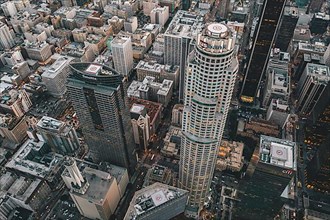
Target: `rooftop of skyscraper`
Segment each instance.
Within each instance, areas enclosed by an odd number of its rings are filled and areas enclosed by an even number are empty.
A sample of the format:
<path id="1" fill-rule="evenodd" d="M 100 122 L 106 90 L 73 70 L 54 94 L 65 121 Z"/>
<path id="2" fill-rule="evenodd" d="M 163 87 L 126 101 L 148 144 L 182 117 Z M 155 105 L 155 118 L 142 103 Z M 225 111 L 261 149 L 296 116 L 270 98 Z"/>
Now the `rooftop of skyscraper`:
<path id="1" fill-rule="evenodd" d="M 73 63 L 72 62 L 71 67 L 80 73 L 87 76 L 94 77 L 98 76 L 99 77 L 107 77 L 112 76 L 119 75 L 116 71 L 109 67 L 96 63 Z"/>
<path id="2" fill-rule="evenodd" d="M 72 193 L 77 194 L 81 197 L 85 198 L 94 203 L 102 205 L 104 203 L 108 201 L 104 198 L 106 198 L 110 187 L 113 183 L 113 181 L 116 181 L 115 178 L 108 173 L 95 169 L 88 167 L 87 167 L 83 170 L 82 174 L 86 179 L 89 184 L 87 191 L 83 194 L 77 193 L 79 192 L 72 191 Z"/>
<path id="3" fill-rule="evenodd" d="M 66 134 L 71 130 L 72 126 L 67 125 L 67 124 L 62 121 L 57 120 L 53 118 L 45 116 L 43 116 L 37 124 L 38 127 L 42 129 L 48 130 L 50 132 L 60 132 L 65 135 Z"/>
<path id="4" fill-rule="evenodd" d="M 312 63 L 308 63 L 306 67 L 308 76 L 309 75 L 312 76 L 314 81 L 319 83 L 323 83 L 327 84 L 330 80 L 330 74 L 329 67 L 325 65 L 314 64 Z"/>
<path id="5" fill-rule="evenodd" d="M 204 26 L 203 17 L 197 13 L 180 10 L 178 10 L 178 11 L 173 18 L 167 29 L 165 33 L 165 35 L 174 35 L 184 37 L 191 37 L 198 34 L 202 29 Z"/>
<path id="6" fill-rule="evenodd" d="M 234 49 L 236 37 L 236 32 L 230 29 L 229 27 L 222 23 L 210 23 L 208 24 L 207 24 L 202 33 L 198 38 L 197 40 L 197 44 L 198 48 L 199 48 L 205 52 L 215 54 L 222 53 L 226 53 Z"/>
<path id="7" fill-rule="evenodd" d="M 291 141 L 286 140 L 272 137 L 263 135 L 261 135 L 260 138 L 260 145 L 259 154 L 260 160 L 261 162 L 270 164 L 275 166 L 292 169 L 295 170 L 297 169 L 297 154 L 296 156 L 297 148 L 296 143 Z"/>
<path id="8" fill-rule="evenodd" d="M 40 141 L 38 142 L 28 139 L 21 147 L 13 156 L 12 158 L 6 165 L 7 168 L 18 170 L 22 172 L 30 174 L 34 176 L 37 176 L 41 178 L 45 178 L 52 172 L 56 172 L 57 168 L 61 167 L 61 162 L 64 156 L 51 152 L 49 148 L 45 143 Z"/>
<path id="9" fill-rule="evenodd" d="M 60 74 L 64 67 L 68 65 L 73 59 L 74 58 L 69 57 L 61 56 L 49 67 L 49 69 L 45 71 L 42 75 L 42 77 L 53 78 L 59 74 Z"/>
<path id="10" fill-rule="evenodd" d="M 21 118 L 18 118 L 10 114 L 0 114 L 0 127 L 8 128 L 9 130 L 13 128 L 19 123 Z"/>
<path id="11" fill-rule="evenodd" d="M 133 198 L 127 211 L 124 219 L 131 220 L 138 218 L 138 216 L 142 215 L 147 212 L 152 212 L 152 210 L 163 204 L 182 197 L 186 196 L 188 193 L 188 191 L 160 183 L 157 182 L 151 185 L 136 192 Z"/>

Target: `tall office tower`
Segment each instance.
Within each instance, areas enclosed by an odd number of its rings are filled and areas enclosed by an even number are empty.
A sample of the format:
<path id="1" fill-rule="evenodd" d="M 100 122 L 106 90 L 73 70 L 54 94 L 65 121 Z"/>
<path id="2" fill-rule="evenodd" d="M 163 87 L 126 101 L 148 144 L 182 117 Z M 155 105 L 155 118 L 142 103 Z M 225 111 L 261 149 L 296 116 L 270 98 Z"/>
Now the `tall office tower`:
<path id="1" fill-rule="evenodd" d="M 7 1 L 9 2 L 5 2 L 1 4 L 1 8 L 3 11 L 5 15 L 5 16 L 9 16 L 12 17 L 16 15 L 17 14 L 17 10 L 15 6 L 15 3 L 11 1 Z"/>
<path id="2" fill-rule="evenodd" d="M 290 93 L 290 84 L 289 65 L 290 57 L 289 53 L 285 53 L 281 52 L 277 49 L 273 49 L 265 72 L 266 77 L 263 96 L 262 105 L 263 107 L 267 107 L 272 99 L 277 99 L 279 98 L 283 100 L 288 100 Z"/>
<path id="3" fill-rule="evenodd" d="M 330 76 L 330 72 L 329 67 L 323 65 L 308 63 L 306 66 L 304 71 L 298 83 L 297 90 L 298 97 L 297 104 L 297 110 L 300 114 L 307 115 L 312 113 L 318 101 L 323 101 L 319 98 L 324 94 L 322 93 L 327 93 L 327 87 L 329 86 Z"/>
<path id="4" fill-rule="evenodd" d="M 116 36 L 111 43 L 111 47 L 113 58 L 114 66 L 115 70 L 124 76 L 129 76 L 129 74 L 133 67 L 133 51 L 130 37 L 122 36 Z"/>
<path id="5" fill-rule="evenodd" d="M 329 149 L 330 143 L 330 98 L 329 96 L 330 92 L 327 93 L 327 99 L 322 100 L 323 103 L 317 106 L 321 110 L 321 114 L 318 116 L 313 114 L 313 123 L 307 123 L 305 134 L 305 143 L 307 146 L 310 161 L 308 161 L 306 170 L 307 174 L 306 183 L 307 187 L 320 192 L 329 192 L 330 188 L 330 147 Z"/>
<path id="6" fill-rule="evenodd" d="M 184 82 L 184 77 L 188 54 L 192 51 L 193 47 L 191 44 L 192 40 L 196 38 L 197 34 L 201 31 L 204 25 L 203 21 L 203 17 L 197 13 L 179 10 L 174 17 L 164 35 L 164 44 L 165 54 L 164 61 L 166 65 L 178 65 L 180 69 L 179 86 L 179 100 L 183 102 Z"/>
<path id="7" fill-rule="evenodd" d="M 64 155 L 73 154 L 80 146 L 79 140 L 75 130 L 71 125 L 66 124 L 66 123 L 47 116 L 43 116 L 37 124 L 37 128 L 41 135 L 43 140 L 51 147 L 54 152 L 59 153 Z"/>
<path id="8" fill-rule="evenodd" d="M 71 71 L 69 64 L 73 59 L 74 58 L 70 57 L 60 56 L 42 75 L 42 80 L 45 85 L 47 89 L 48 93 L 56 97 L 62 97 L 66 92 L 66 82 L 67 78 Z"/>
<path id="9" fill-rule="evenodd" d="M 260 143 L 258 147 L 256 147 L 246 172 L 246 178 L 240 182 L 239 188 L 238 201 L 239 201 L 235 207 L 234 206 L 232 219 L 249 220 L 254 220 L 273 219 L 279 212 L 285 201 L 294 201 L 294 195 L 291 190 L 294 190 L 294 179 L 297 166 L 297 147 L 295 142 L 280 139 L 268 136 L 260 135 Z"/>
<path id="10" fill-rule="evenodd" d="M 64 162 L 65 168 L 62 178 L 68 187 L 69 184 L 70 191 L 70 195 L 81 215 L 90 219 L 109 219 L 111 215 L 113 215 L 122 196 L 120 189 L 120 181 L 126 177 L 125 175 L 126 169 L 112 167 L 117 170 L 116 175 L 111 175 L 110 173 L 95 169 L 95 163 L 92 169 L 87 162 L 81 166 L 82 172 L 80 170 L 74 158 L 66 157 Z"/>
<path id="11" fill-rule="evenodd" d="M 135 144 L 139 145 L 141 151 L 142 150 L 147 151 L 149 142 L 149 139 L 151 135 L 150 126 L 151 128 L 150 121 L 150 117 L 147 113 L 147 109 L 144 105 L 134 104 L 130 110 L 131 120 L 132 125 Z"/>
<path id="12" fill-rule="evenodd" d="M 240 98 L 242 102 L 251 103 L 255 103 L 256 99 L 258 96 L 259 85 L 266 67 L 271 49 L 273 45 L 275 38 L 283 12 L 286 0 L 281 0 L 275 1 L 269 0 L 265 0 L 263 6 L 259 22 L 256 28 L 256 33 L 250 57 L 245 74 L 245 76 L 241 91 Z"/>
<path id="13" fill-rule="evenodd" d="M 1 22 L 0 23 L 0 49 L 8 49 L 12 48 L 15 44 L 14 38 L 13 37 L 9 28 L 5 23 Z"/>
<path id="14" fill-rule="evenodd" d="M 286 5 L 284 9 L 283 15 L 278 35 L 275 42 L 275 48 L 279 48 L 281 51 L 286 52 L 291 41 L 293 36 L 296 25 L 298 21 L 299 15 L 298 9 L 296 6 Z"/>
<path id="15" fill-rule="evenodd" d="M 189 54 L 187 70 L 185 76 L 184 108 L 183 112 L 182 133 L 183 133 L 180 154 L 179 187 L 190 191 L 189 199 L 186 211 L 186 215 L 192 217 L 197 218 L 200 210 L 203 206 L 208 193 L 216 162 L 217 154 L 225 124 L 234 86 L 238 65 L 237 57 L 234 53 L 234 48 L 236 36 L 228 27 L 223 24 L 217 23 L 211 23 L 206 26 L 202 33 L 198 36 L 194 51 Z"/>
<path id="16" fill-rule="evenodd" d="M 123 76 L 114 70 L 106 66 L 92 63 L 71 63 L 72 73 L 68 78 L 67 87 L 68 93 L 72 101 L 73 106 L 77 113 L 85 139 L 93 159 L 97 162 L 102 161 L 106 161 L 126 168 L 131 171 L 134 169 L 136 162 L 135 152 L 132 132 L 127 104 L 125 94 L 123 82 Z"/>
<path id="17" fill-rule="evenodd" d="M 221 1 L 222 8 L 221 6 L 219 10 L 219 16 L 220 14 L 221 18 L 226 19 L 228 15 L 230 4 L 230 0 L 225 0 Z"/>

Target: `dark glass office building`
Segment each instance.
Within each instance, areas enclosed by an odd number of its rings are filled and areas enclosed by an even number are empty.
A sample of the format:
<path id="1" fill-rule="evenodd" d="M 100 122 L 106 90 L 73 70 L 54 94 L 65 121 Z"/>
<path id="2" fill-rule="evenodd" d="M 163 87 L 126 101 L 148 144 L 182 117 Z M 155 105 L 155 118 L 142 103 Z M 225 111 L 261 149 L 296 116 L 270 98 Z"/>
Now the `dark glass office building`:
<path id="1" fill-rule="evenodd" d="M 71 99 L 74 108 L 77 114 L 85 139 L 94 162 L 106 161 L 119 166 L 125 167 L 132 171 L 136 164 L 135 147 L 133 139 L 129 114 L 125 94 L 122 76 L 114 70 L 106 66 L 94 63 L 74 63 L 70 65 L 73 73 L 69 76 L 67 84 L 68 93 Z"/>
<path id="2" fill-rule="evenodd" d="M 299 16 L 298 8 L 294 6 L 286 5 L 284 11 L 278 35 L 275 42 L 275 47 L 280 49 L 281 51 L 286 52 L 293 36 L 294 32 Z"/>
<path id="3" fill-rule="evenodd" d="M 250 58 L 248 63 L 242 88 L 240 98 L 242 102 L 250 103 L 254 103 L 256 98 L 259 87 L 259 85 L 266 67 L 269 57 L 270 51 L 273 45 L 283 12 L 286 0 L 265 0 L 262 11 L 256 31 L 255 37 L 252 49 Z"/>
<path id="4" fill-rule="evenodd" d="M 239 186 L 238 201 L 234 207 L 232 219 L 249 220 L 258 220 L 273 219 L 280 211 L 284 203 L 294 203 L 294 197 L 290 193 L 294 188 L 293 182 L 296 170 L 296 144 L 293 142 L 267 136 L 261 135 L 260 140 L 260 146 L 256 148 L 253 155 L 247 170 L 245 179 L 241 181 Z"/>
<path id="5" fill-rule="evenodd" d="M 306 171 L 307 171 L 307 184 L 311 189 L 322 192 L 330 192 L 330 126 L 330 87 L 328 86 L 325 93 L 320 98 L 320 100 L 315 107 L 311 115 L 312 115 L 311 122 L 306 123 L 305 134 L 305 143 L 307 146 L 307 151 L 308 159 Z"/>

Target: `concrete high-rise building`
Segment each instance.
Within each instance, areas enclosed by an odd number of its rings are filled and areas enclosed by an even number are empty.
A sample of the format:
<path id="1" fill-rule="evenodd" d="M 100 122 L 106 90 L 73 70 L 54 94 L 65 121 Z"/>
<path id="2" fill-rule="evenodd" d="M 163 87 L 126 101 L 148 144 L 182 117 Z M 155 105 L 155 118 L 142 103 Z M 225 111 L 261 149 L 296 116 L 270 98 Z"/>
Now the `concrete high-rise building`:
<path id="1" fill-rule="evenodd" d="M 52 95 L 56 97 L 62 97 L 66 92 L 66 82 L 67 78 L 71 71 L 69 64 L 73 59 L 74 58 L 60 56 L 50 67 L 50 68 L 45 71 L 42 75 L 42 80 L 46 87 L 48 92 Z"/>
<path id="2" fill-rule="evenodd" d="M 188 63 L 185 76 L 184 104 L 182 128 L 182 142 L 180 154 L 179 186 L 184 189 L 190 191 L 189 199 L 186 211 L 186 215 L 192 217 L 197 218 L 208 194 L 216 162 L 217 154 L 225 125 L 238 68 L 238 60 L 234 53 L 236 34 L 229 29 L 226 25 L 218 23 L 211 23 L 206 26 L 202 33 L 198 36 L 194 51 L 189 54 Z"/>
<path id="3" fill-rule="evenodd" d="M 75 152 L 80 146 L 79 140 L 75 130 L 72 126 L 67 124 L 63 122 L 50 117 L 44 116 L 37 124 L 37 128 L 41 135 L 43 140 L 51 147 L 53 151 L 64 155 L 71 154 L 75 153 Z"/>
<path id="4" fill-rule="evenodd" d="M 257 26 L 255 32 L 255 36 L 249 61 L 248 62 L 243 84 L 241 89 L 240 100 L 246 103 L 255 103 L 256 99 L 258 96 L 259 86 L 264 72 L 266 68 L 270 53 L 277 34 L 281 18 L 283 13 L 286 0 L 273 1 L 271 0 L 265 0 L 263 4 L 262 12 Z"/>
<path id="5" fill-rule="evenodd" d="M 290 54 L 281 52 L 277 49 L 274 49 L 271 54 L 271 57 L 268 63 L 265 74 L 266 74 L 266 78 L 262 103 L 262 106 L 267 107 L 270 103 L 273 98 L 280 98 L 284 100 L 288 100 L 290 93 L 290 83 L 289 68 Z"/>
<path id="6" fill-rule="evenodd" d="M 200 32 L 204 26 L 204 21 L 202 16 L 197 13 L 179 10 L 175 15 L 170 24 L 168 28 L 164 34 L 164 46 L 165 52 L 164 63 L 167 65 L 178 65 L 180 69 L 179 86 L 179 100 L 183 102 L 184 83 L 185 69 L 186 67 L 188 54 L 192 51 L 193 47 L 191 43 L 197 36 Z"/>
<path id="7" fill-rule="evenodd" d="M 26 131 L 28 130 L 28 126 L 26 122 L 25 117 L 15 117 L 9 114 L 5 115 L 0 114 L 0 134 L 2 137 L 7 139 L 13 143 L 18 144 L 19 144 L 24 140 L 27 135 Z"/>
<path id="8" fill-rule="evenodd" d="M 9 49 L 15 46 L 15 42 L 11 32 L 9 28 L 5 23 L 1 22 L 0 23 L 0 48 L 3 49 Z"/>
<path id="9" fill-rule="evenodd" d="M 136 30 L 138 26 L 138 21 L 136 16 L 132 16 L 132 17 L 127 18 L 125 22 L 124 23 L 124 30 L 127 32 L 134 33 Z"/>
<path id="10" fill-rule="evenodd" d="M 14 88 L 9 88 L 5 90 L 0 94 L 0 112 L 3 113 L 8 113 L 14 115 L 19 118 L 20 117 L 24 116 L 25 113 L 29 111 L 32 106 L 32 101 L 31 101 L 29 93 L 23 89 L 19 90 L 18 90 Z"/>
<path id="11" fill-rule="evenodd" d="M 62 175 L 62 177 L 66 184 L 70 183 L 70 195 L 80 213 L 84 216 L 90 219 L 109 219 L 111 215 L 113 215 L 122 196 L 116 177 L 107 172 L 106 172 L 89 167 L 87 163 L 86 166 L 81 173 L 74 158 L 67 157 L 65 161 L 64 160 L 65 169 Z M 124 177 L 123 175 L 120 177 Z"/>
<path id="12" fill-rule="evenodd" d="M 156 24 L 161 24 L 159 25 L 164 26 L 166 23 L 169 17 L 169 7 L 167 6 L 163 6 L 165 7 L 160 7 L 152 9 L 152 11 L 150 13 L 151 23 Z"/>
<path id="13" fill-rule="evenodd" d="M 147 151 L 149 142 L 149 139 L 151 135 L 150 126 L 150 117 L 147 113 L 147 110 L 144 105 L 134 104 L 133 105 L 131 109 L 130 108 L 131 120 L 135 144 L 136 144 L 140 146 L 140 150 L 144 150 Z"/>
<path id="14" fill-rule="evenodd" d="M 297 109 L 300 114 L 307 115 L 314 111 L 314 108 L 321 99 L 320 98 L 323 94 L 327 92 L 327 87 L 329 86 L 330 76 L 330 72 L 329 67 L 323 65 L 308 63 L 306 66 L 304 71 L 298 83 L 297 90 L 298 97 L 297 102 Z"/>
<path id="15" fill-rule="evenodd" d="M 5 2 L 1 4 L 1 8 L 5 15 L 5 16 L 9 16 L 12 17 L 16 15 L 17 14 L 17 10 L 15 6 L 15 3 L 12 1 L 9 1 Z"/>
<path id="16" fill-rule="evenodd" d="M 182 126 L 182 120 L 184 105 L 180 104 L 177 104 L 173 106 L 172 112 L 172 116 L 171 123 L 180 127 Z"/>
<path id="17" fill-rule="evenodd" d="M 115 70 L 124 76 L 129 76 L 129 74 L 133 67 L 133 51 L 132 46 L 131 39 L 132 38 L 128 37 L 117 36 L 111 43 L 111 48 L 113 57 L 113 61 Z"/>
<path id="18" fill-rule="evenodd" d="M 67 86 L 68 94 L 72 101 L 73 106 L 76 111 L 88 146 L 94 162 L 106 161 L 116 165 L 124 167 L 131 171 L 134 169 L 136 163 L 135 148 L 132 132 L 130 119 L 126 100 L 123 82 L 123 77 L 117 72 L 109 67 L 94 63 L 71 63 L 72 73 L 68 79 Z"/>

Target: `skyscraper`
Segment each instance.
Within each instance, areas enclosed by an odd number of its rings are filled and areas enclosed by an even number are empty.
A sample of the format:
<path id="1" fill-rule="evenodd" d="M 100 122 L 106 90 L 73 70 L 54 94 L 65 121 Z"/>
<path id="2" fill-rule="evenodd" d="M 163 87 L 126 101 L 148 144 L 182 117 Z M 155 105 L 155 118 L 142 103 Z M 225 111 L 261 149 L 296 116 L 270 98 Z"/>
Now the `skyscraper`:
<path id="1" fill-rule="evenodd" d="M 3 49 L 9 49 L 15 45 L 15 42 L 13 37 L 9 28 L 5 23 L 1 22 L 0 23 L 0 48 Z"/>
<path id="2" fill-rule="evenodd" d="M 191 44 L 192 41 L 197 35 L 201 30 L 204 25 L 203 21 L 203 17 L 197 13 L 179 10 L 175 15 L 170 24 L 168 28 L 164 34 L 164 50 L 165 54 L 164 61 L 166 65 L 178 65 L 180 69 L 179 88 L 179 100 L 182 101 L 183 100 L 184 82 L 184 78 L 187 59 L 188 54 L 192 51 L 193 47 Z"/>
<path id="3" fill-rule="evenodd" d="M 180 154 L 179 187 L 190 191 L 189 200 L 185 215 L 196 218 L 204 203 L 209 189 L 214 170 L 219 146 L 226 120 L 234 86 L 238 65 L 237 57 L 234 53 L 234 47 L 236 38 L 235 33 L 223 24 L 217 23 L 211 23 L 206 26 L 202 33 L 198 36 L 195 48 L 189 55 L 185 78 L 184 103 L 182 133 L 183 133 Z"/>
<path id="4" fill-rule="evenodd" d="M 248 220 L 254 220 L 273 219 L 279 212 L 285 202 L 294 201 L 292 190 L 294 190 L 294 179 L 297 168 L 297 147 L 295 142 L 280 139 L 268 136 L 261 135 L 259 145 L 255 149 L 246 172 L 246 178 L 240 182 L 239 188 L 238 201 L 239 201 L 233 210 L 233 219 Z"/>
<path id="5" fill-rule="evenodd" d="M 284 9 L 283 16 L 279 30 L 279 32 L 275 42 L 275 48 L 279 48 L 281 51 L 286 52 L 291 41 L 293 36 L 296 25 L 298 21 L 299 16 L 298 7 L 289 5 L 286 5 Z"/>
<path id="6" fill-rule="evenodd" d="M 271 0 L 265 0 L 263 6 L 259 22 L 256 28 L 256 34 L 251 53 L 245 74 L 245 76 L 241 92 L 240 98 L 242 102 L 250 103 L 254 103 L 256 101 L 257 93 L 259 89 L 260 82 L 266 67 L 270 52 L 274 42 L 282 14 L 283 14 L 284 7 L 286 0 L 279 0 L 275 1 Z"/>
<path id="7" fill-rule="evenodd" d="M 114 66 L 115 70 L 124 76 L 128 76 L 133 67 L 133 51 L 132 49 L 131 38 L 129 37 L 116 36 L 111 43 L 111 50 L 112 50 Z"/>
<path id="8" fill-rule="evenodd" d="M 69 76 L 67 86 L 68 93 L 72 101 L 73 106 L 77 113 L 82 129 L 85 138 L 94 162 L 105 161 L 127 168 L 132 171 L 134 169 L 136 161 L 134 145 L 130 122 L 129 114 L 124 92 L 123 81 L 123 77 L 113 69 L 103 65 L 91 63 L 74 63 L 70 65 L 73 73 Z"/>
<path id="9" fill-rule="evenodd" d="M 324 101 L 320 97 L 324 96 L 327 92 L 327 87 L 330 81 L 330 72 L 329 67 L 323 65 L 308 63 L 306 66 L 304 71 L 298 83 L 297 89 L 298 93 L 297 105 L 296 107 L 300 114 L 308 115 L 313 112 L 316 105 L 319 101 Z"/>
<path id="10" fill-rule="evenodd" d="M 41 135 L 43 140 L 51 147 L 53 151 L 65 155 L 70 154 L 72 155 L 80 146 L 79 140 L 75 130 L 71 125 L 66 124 L 66 123 L 47 116 L 43 116 L 41 120 L 37 124 L 37 128 Z"/>

